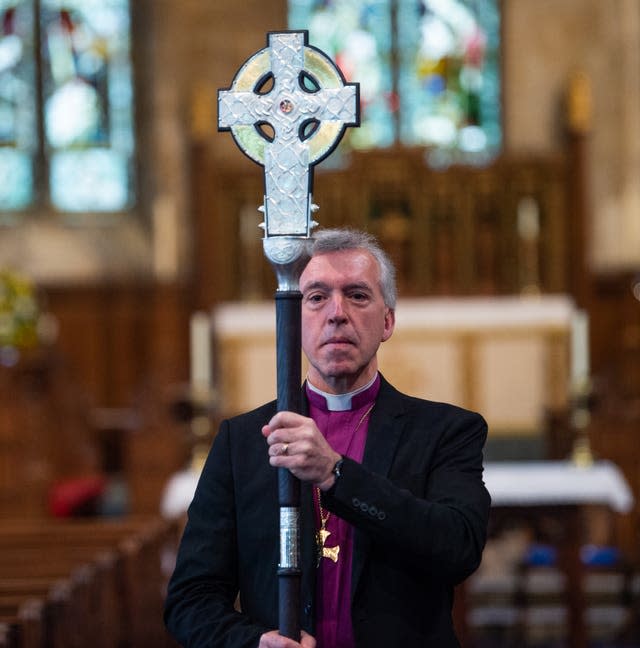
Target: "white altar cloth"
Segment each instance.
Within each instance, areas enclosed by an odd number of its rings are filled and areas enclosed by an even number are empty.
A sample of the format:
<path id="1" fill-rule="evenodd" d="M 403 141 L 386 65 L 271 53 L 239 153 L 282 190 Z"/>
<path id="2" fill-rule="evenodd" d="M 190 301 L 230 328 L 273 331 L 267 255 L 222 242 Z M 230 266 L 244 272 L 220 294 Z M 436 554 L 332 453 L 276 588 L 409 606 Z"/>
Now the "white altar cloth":
<path id="1" fill-rule="evenodd" d="M 492 506 L 546 506 L 576 504 L 602 504 L 619 513 L 627 513 L 633 508 L 634 500 L 631 490 L 620 469 L 610 461 L 598 461 L 587 467 L 580 467 L 569 461 L 536 461 L 532 462 L 485 462 L 484 480 L 492 498 Z"/>
<path id="2" fill-rule="evenodd" d="M 161 513 L 165 518 L 170 518 L 181 517 L 187 510 L 193 498 L 200 475 L 199 471 L 192 469 L 186 469 L 186 470 L 178 472 L 171 476 L 164 490 L 160 505 Z"/>
<path id="3" fill-rule="evenodd" d="M 538 461 L 534 462 L 485 462 L 484 481 L 491 495 L 493 506 L 547 506 L 573 504 L 602 504 L 619 513 L 627 513 L 633 508 L 634 500 L 631 490 L 619 468 L 610 461 L 599 461 L 588 467 L 579 467 L 568 461 Z M 179 516 L 186 511 L 191 501 L 200 475 L 198 471 L 190 469 L 173 474 L 168 483 L 161 502 L 161 513 L 167 517 Z"/>

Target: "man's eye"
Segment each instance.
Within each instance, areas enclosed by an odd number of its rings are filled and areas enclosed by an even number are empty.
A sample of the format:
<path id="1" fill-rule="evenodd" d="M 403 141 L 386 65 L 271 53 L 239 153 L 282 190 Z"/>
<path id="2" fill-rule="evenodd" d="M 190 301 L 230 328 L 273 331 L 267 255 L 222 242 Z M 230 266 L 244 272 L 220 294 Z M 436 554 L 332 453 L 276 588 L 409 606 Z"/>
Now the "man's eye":
<path id="1" fill-rule="evenodd" d="M 363 301 L 367 299 L 367 295 L 364 293 L 353 293 L 351 296 L 352 299 L 356 301 Z"/>
<path id="2" fill-rule="evenodd" d="M 313 294 L 308 296 L 307 297 L 307 301 L 311 302 L 312 303 L 318 303 L 323 300 L 323 296 L 320 294 Z"/>

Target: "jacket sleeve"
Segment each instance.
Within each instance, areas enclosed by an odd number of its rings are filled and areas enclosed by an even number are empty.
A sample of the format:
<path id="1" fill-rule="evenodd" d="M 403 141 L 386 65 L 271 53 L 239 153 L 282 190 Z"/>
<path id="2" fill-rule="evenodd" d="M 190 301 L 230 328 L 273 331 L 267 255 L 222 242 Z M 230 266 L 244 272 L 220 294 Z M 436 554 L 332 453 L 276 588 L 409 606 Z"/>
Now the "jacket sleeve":
<path id="1" fill-rule="evenodd" d="M 229 426 L 227 422 L 223 422 L 203 470 L 192 502 L 188 511 L 188 519 L 178 552 L 175 569 L 169 583 L 164 616 L 167 627 L 173 636 L 185 647 L 215 647 L 254 648 L 258 645 L 260 635 L 269 629 L 255 623 L 234 608 L 239 588 L 236 517 L 236 509 L 230 455 Z"/>
<path id="2" fill-rule="evenodd" d="M 350 459 L 345 459 L 339 479 L 323 496 L 324 506 L 354 525 L 367 544 L 396 557 L 406 567 L 441 577 L 452 585 L 461 582 L 478 567 L 486 539 L 490 502 L 490 498 L 482 479 L 482 451 L 487 435 L 487 425 L 480 415 L 450 406 L 443 406 L 436 424 L 416 414 L 403 432 L 405 438 L 399 444 L 388 475 L 381 475 Z"/>

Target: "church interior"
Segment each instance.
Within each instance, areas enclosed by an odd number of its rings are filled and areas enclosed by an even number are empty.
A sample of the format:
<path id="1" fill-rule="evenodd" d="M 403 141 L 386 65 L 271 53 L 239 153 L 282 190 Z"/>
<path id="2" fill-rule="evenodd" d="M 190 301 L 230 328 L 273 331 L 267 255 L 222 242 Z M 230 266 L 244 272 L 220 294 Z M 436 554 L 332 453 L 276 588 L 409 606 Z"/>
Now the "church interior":
<path id="1" fill-rule="evenodd" d="M 495 18 L 494 103 L 482 96 L 468 121 L 492 114 L 486 153 L 470 143 L 465 155 L 439 142 L 404 138 L 402 77 L 390 79 L 384 102 L 370 88 L 377 70 L 347 80 L 360 83 L 362 127 L 373 143 L 358 147 L 358 135 L 346 135 L 336 152 L 314 168 L 313 198 L 320 227 L 351 226 L 373 232 L 398 266 L 399 298 L 395 336 L 380 348 L 380 371 L 402 391 L 479 410 L 489 423 L 485 474 L 493 502 L 489 539 L 479 571 L 457 589 L 454 616 L 463 647 L 628 648 L 640 646 L 640 254 L 640 1 L 632 0 L 464 0 L 408 2 L 312 2 L 277 0 L 120 0 L 128 42 L 101 59 L 94 51 L 83 80 L 79 52 L 100 24 L 114 26 L 116 13 L 91 17 L 97 3 L 1 0 L 3 31 L 0 35 L 0 116 L 0 154 L 0 345 L 0 646 L 175 646 L 161 625 L 163 594 L 193 484 L 220 420 L 275 398 L 274 274 L 263 254 L 260 227 L 265 175 L 217 125 L 218 90 L 229 87 L 247 58 L 266 47 L 268 32 L 305 29 L 313 46 L 335 41 L 311 30 L 310 13 L 345 4 L 374 12 L 386 7 L 394 37 L 385 61 L 395 73 L 407 59 L 406 7 L 421 6 L 422 17 L 464 9 Z M 26 105 L 6 79 L 22 74 L 16 47 L 28 11 L 42 12 L 35 62 L 28 70 L 39 118 L 24 118 L 36 144 L 22 145 L 19 111 Z M 111 125 L 96 127 L 102 134 L 75 140 L 61 124 L 64 96 L 82 102 L 86 86 L 94 90 Z M 391 135 L 377 144 L 369 121 L 381 104 Z M 17 159 L 32 160 L 32 176 L 6 165 Z M 131 119 L 125 135 L 101 132 Z M 119 167 L 97 168 L 98 159 L 125 160 Z M 56 183 L 72 168 L 67 197 Z M 113 71 L 131 75 L 124 91 Z M 110 195 L 103 186 L 127 177 Z M 340 23 L 316 22 L 333 34 Z M 63 77 L 70 60 L 78 78 Z M 94 174 L 81 189 L 83 173 Z"/>

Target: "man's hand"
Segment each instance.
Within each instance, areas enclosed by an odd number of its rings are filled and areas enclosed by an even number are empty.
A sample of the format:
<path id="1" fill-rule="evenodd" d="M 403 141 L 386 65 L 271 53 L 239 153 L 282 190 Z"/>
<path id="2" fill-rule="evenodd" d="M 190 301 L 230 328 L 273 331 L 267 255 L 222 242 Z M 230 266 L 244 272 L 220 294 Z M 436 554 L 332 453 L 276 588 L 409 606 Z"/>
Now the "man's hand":
<path id="1" fill-rule="evenodd" d="M 304 631 L 301 632 L 301 639 L 300 643 L 279 634 L 278 630 L 274 630 L 261 635 L 258 648 L 316 648 L 316 639 Z"/>
<path id="2" fill-rule="evenodd" d="M 340 459 L 340 455 L 334 451 L 320 432 L 312 419 L 293 412 L 282 411 L 277 413 L 262 429 L 262 433 L 265 437 L 269 446 L 269 461 L 272 466 L 277 467 L 287 468 L 300 480 L 317 484 L 321 490 L 326 490 L 332 486 L 335 480 L 332 470 L 336 463 Z"/>

